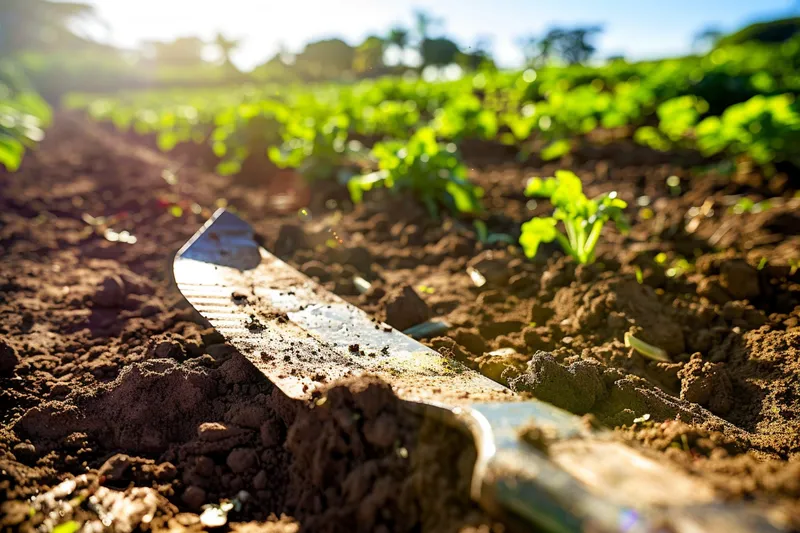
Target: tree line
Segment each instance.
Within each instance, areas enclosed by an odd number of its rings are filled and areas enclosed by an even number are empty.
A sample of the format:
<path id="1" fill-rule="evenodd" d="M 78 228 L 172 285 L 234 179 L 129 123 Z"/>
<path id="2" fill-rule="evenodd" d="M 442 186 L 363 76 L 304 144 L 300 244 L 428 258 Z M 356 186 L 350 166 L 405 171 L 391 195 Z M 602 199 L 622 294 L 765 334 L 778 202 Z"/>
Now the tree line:
<path id="1" fill-rule="evenodd" d="M 210 40 L 188 35 L 168 41 L 145 42 L 136 50 L 123 51 L 96 41 L 76 30 L 76 22 L 87 21 L 101 24 L 92 5 L 81 2 L 42 0 L 0 0 L 0 58 L 18 57 L 20 53 L 33 52 L 49 59 L 47 71 L 39 74 L 44 84 L 54 91 L 78 90 L 90 80 L 101 89 L 109 89 L 116 85 L 169 84 L 181 80 L 185 83 L 220 83 L 251 79 L 267 80 L 320 80 L 378 76 L 456 64 L 467 70 L 496 68 L 491 39 L 480 36 L 466 45 L 457 43 L 444 32 L 444 20 L 422 10 L 414 12 L 412 25 L 393 25 L 384 33 L 375 32 L 354 46 L 337 37 L 307 42 L 302 50 L 292 53 L 284 47 L 250 73 L 239 72 L 232 59 L 243 41 L 220 33 Z M 587 63 L 597 55 L 596 41 L 603 31 L 602 25 L 552 27 L 541 33 L 520 36 L 514 40 L 524 58 L 524 65 L 537 68 L 554 63 L 574 65 Z M 707 49 L 722 41 L 761 40 L 770 42 L 787 38 L 800 29 L 800 19 L 790 18 L 751 25 L 729 36 L 713 26 L 702 29 L 695 38 L 695 49 Z M 204 53 L 210 49 L 216 50 L 217 60 L 208 62 Z M 136 62 L 120 61 L 123 55 L 136 58 Z M 91 78 L 86 77 L 86 68 L 94 68 Z M 70 61 L 78 56 L 88 60 Z"/>
<path id="2" fill-rule="evenodd" d="M 282 72 L 309 78 L 337 77 L 348 74 L 358 76 L 380 75 L 387 72 L 457 64 L 466 69 L 495 68 L 490 38 L 480 37 L 467 46 L 461 46 L 443 32 L 444 20 L 422 10 L 415 11 L 412 26 L 395 25 L 384 34 L 375 33 L 354 46 L 339 38 L 310 41 L 296 54 L 282 49 L 255 70 L 278 75 Z M 113 48 L 96 42 L 72 29 L 75 21 L 99 21 L 92 5 L 80 2 L 58 2 L 50 0 L 3 0 L 0 4 L 0 56 L 9 57 L 19 52 L 32 51 L 42 52 L 71 50 L 94 51 Z M 554 28 L 540 36 L 521 36 L 517 41 L 528 65 L 537 66 L 556 60 L 571 64 L 587 62 L 597 51 L 592 42 L 602 30 L 599 26 L 570 28 Z M 209 42 L 194 36 L 180 37 L 170 41 L 152 41 L 143 43 L 138 52 L 143 60 L 166 66 L 188 66 L 206 64 L 203 53 L 210 47 L 217 51 L 219 66 L 232 71 L 236 70 L 232 57 L 243 42 L 220 33 Z M 386 61 L 393 54 L 396 61 Z"/>

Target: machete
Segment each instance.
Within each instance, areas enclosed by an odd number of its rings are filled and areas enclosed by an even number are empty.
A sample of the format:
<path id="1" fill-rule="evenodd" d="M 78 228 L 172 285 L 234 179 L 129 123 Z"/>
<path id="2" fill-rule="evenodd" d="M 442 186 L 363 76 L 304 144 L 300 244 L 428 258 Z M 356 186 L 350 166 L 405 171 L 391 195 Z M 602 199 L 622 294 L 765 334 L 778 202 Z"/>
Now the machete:
<path id="1" fill-rule="evenodd" d="M 471 484 L 471 497 L 487 511 L 516 529 L 561 532 L 770 532 L 784 530 L 767 508 L 724 502 L 706 482 L 653 459 L 614 438 L 610 431 L 592 427 L 582 418 L 541 401 L 519 396 L 504 386 L 427 347 L 341 299 L 259 246 L 250 225 L 231 212 L 221 208 L 178 252 L 174 261 L 174 278 L 183 296 L 219 333 L 285 394 L 297 400 L 310 400 L 316 389 L 345 376 L 376 375 L 390 384 L 398 397 L 431 416 L 469 432 L 474 438 L 478 454 Z M 549 445 L 539 447 L 520 435 L 526 425 L 546 431 Z"/>

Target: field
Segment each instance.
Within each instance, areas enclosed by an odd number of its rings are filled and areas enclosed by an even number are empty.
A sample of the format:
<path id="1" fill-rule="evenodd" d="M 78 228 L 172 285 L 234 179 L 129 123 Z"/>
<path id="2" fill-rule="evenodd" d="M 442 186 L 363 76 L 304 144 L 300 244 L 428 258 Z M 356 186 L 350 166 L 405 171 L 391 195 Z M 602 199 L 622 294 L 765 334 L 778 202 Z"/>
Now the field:
<path id="1" fill-rule="evenodd" d="M 182 299 L 170 277 L 174 253 L 218 207 L 229 207 L 254 225 L 263 246 L 338 295 L 401 330 L 438 318 L 450 325 L 423 342 L 503 384 L 613 428 L 617 437 L 709 484 L 727 500 L 768 505 L 793 526 L 800 527 L 800 107 L 800 39 L 777 45 L 751 44 L 719 47 L 708 55 L 652 62 L 477 72 L 449 82 L 380 77 L 347 85 L 269 86 L 71 95 L 53 117 L 31 91 L 9 90 L 0 107 L 0 256 L 0 397 L 5 406 L 0 443 L 4 530 L 51 528 L 65 513 L 77 525 L 104 517 L 83 499 L 99 485 L 122 504 L 133 528 L 147 515 L 153 530 L 199 529 L 202 505 L 226 502 L 232 529 L 251 531 L 502 531 L 469 500 L 468 487 L 475 450 L 464 435 L 419 417 L 395 397 L 387 384 L 365 377 L 328 385 L 324 407 L 290 401 L 240 356 Z M 32 500 L 66 480 L 86 474 L 68 493 Z"/>

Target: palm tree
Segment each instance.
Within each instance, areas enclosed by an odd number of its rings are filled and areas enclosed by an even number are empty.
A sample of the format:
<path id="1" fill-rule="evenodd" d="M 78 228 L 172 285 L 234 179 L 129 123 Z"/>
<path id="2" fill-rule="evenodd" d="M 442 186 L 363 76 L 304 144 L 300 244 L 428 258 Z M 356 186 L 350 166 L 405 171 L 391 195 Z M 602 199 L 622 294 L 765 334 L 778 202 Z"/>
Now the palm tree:
<path id="1" fill-rule="evenodd" d="M 4 55 L 22 50 L 50 45 L 75 44 L 88 41 L 74 34 L 68 26 L 71 21 L 95 17 L 95 10 L 92 5 L 80 2 L 57 2 L 49 0 L 3 0 L 0 4 L 0 50 Z"/>
<path id="2" fill-rule="evenodd" d="M 231 53 L 240 46 L 241 42 L 240 40 L 227 38 L 220 32 L 218 32 L 213 42 L 213 43 L 219 50 L 223 59 L 223 65 L 228 69 L 233 70 L 237 70 L 231 59 Z"/>
<path id="3" fill-rule="evenodd" d="M 396 46 L 400 53 L 399 65 L 403 66 L 403 54 L 408 46 L 409 42 L 409 32 L 406 28 L 399 26 L 395 26 L 390 31 L 386 39 L 385 40 L 386 44 Z"/>

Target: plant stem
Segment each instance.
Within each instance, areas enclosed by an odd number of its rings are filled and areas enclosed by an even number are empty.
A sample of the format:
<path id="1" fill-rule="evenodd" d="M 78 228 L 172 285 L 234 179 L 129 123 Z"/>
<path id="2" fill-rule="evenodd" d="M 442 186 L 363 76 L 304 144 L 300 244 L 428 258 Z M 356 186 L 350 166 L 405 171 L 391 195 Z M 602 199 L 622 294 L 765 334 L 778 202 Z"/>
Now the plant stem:
<path id="1" fill-rule="evenodd" d="M 672 362 L 666 351 L 658 347 L 652 345 L 635 337 L 627 331 L 624 336 L 624 342 L 626 347 L 631 347 L 642 355 L 653 360 L 665 362 Z"/>

